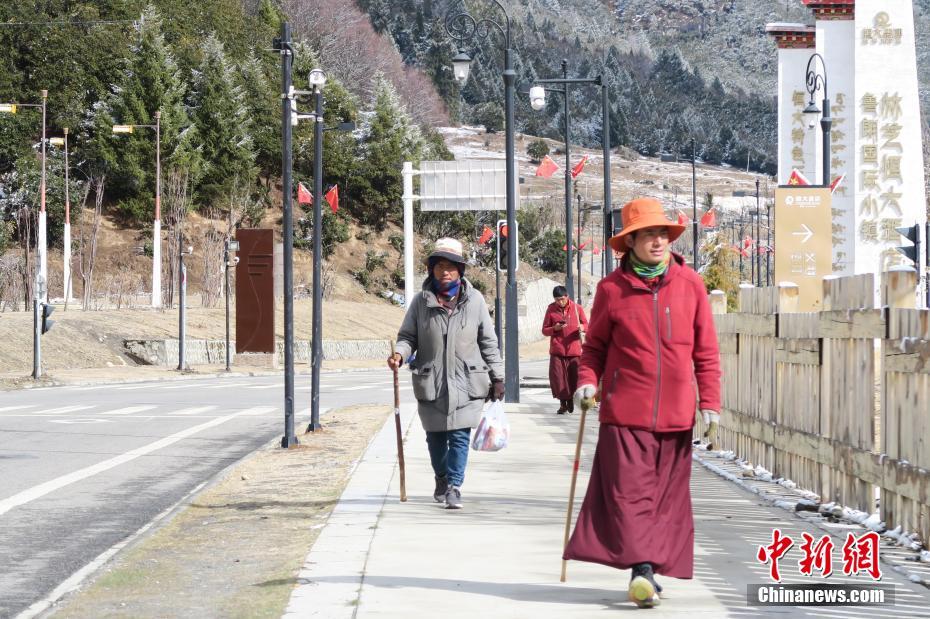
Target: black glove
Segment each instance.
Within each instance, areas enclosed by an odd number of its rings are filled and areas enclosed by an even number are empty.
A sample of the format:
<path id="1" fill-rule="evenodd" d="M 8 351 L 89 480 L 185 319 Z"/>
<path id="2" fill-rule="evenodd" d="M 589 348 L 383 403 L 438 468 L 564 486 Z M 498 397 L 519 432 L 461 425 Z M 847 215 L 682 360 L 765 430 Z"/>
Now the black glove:
<path id="1" fill-rule="evenodd" d="M 493 381 L 489 391 L 489 393 L 485 401 L 491 400 L 490 401 L 504 400 L 505 388 L 503 381 Z"/>

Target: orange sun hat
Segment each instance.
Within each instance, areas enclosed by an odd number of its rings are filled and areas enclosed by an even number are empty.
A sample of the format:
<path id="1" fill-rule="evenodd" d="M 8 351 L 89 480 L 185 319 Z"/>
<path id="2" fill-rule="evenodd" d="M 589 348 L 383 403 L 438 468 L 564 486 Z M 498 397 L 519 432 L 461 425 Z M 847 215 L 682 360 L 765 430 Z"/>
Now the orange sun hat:
<path id="1" fill-rule="evenodd" d="M 627 234 L 644 228 L 660 226 L 668 228 L 670 242 L 674 241 L 686 230 L 687 226 L 672 221 L 667 218 L 661 203 L 653 198 L 637 198 L 624 205 L 621 212 L 622 230 L 607 241 L 615 251 L 624 252 L 628 250 L 623 239 Z"/>

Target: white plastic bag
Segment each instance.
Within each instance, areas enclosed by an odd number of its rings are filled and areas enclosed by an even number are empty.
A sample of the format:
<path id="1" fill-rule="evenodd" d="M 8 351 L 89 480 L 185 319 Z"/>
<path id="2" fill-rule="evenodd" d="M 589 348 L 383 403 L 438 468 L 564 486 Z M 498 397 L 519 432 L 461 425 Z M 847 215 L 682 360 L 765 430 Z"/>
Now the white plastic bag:
<path id="1" fill-rule="evenodd" d="M 479 451 L 497 451 L 509 445 L 510 427 L 505 414 L 502 399 L 487 404 L 483 412 L 482 417 L 472 439 L 472 449 Z"/>

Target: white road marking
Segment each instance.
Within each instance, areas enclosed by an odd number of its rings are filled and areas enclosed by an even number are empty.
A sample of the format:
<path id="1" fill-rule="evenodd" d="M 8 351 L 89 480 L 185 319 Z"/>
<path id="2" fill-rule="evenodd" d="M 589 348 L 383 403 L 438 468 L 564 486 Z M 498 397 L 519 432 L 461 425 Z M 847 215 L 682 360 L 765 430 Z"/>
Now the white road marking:
<path id="1" fill-rule="evenodd" d="M 283 388 L 284 384 L 282 382 L 277 384 L 265 385 L 257 385 L 246 387 L 249 389 L 256 390 L 260 390 L 278 388 Z"/>
<path id="2" fill-rule="evenodd" d="M 198 388 L 203 389 L 221 389 L 237 387 L 248 386 L 250 383 L 222 383 L 220 384 L 206 384 L 198 385 Z"/>
<path id="3" fill-rule="evenodd" d="M 68 413 L 90 409 L 95 407 L 97 405 L 74 405 L 70 406 L 67 406 L 56 408 L 34 411 L 34 413 L 38 415 L 49 416 L 60 415 Z"/>
<path id="4" fill-rule="evenodd" d="M 16 410 L 20 410 L 28 408 L 32 408 L 37 405 L 16 405 L 14 406 L 10 406 L 0 407 L 0 412 L 12 411 Z"/>
<path id="5" fill-rule="evenodd" d="M 369 385 L 356 385 L 354 386 L 337 388 L 332 391 L 343 392 L 356 391 L 368 389 L 372 386 Z"/>
<path id="6" fill-rule="evenodd" d="M 272 406 L 260 406 L 243 410 L 240 414 L 244 416 L 258 416 L 262 415 L 278 410 L 278 407 Z"/>
<path id="7" fill-rule="evenodd" d="M 210 405 L 208 406 L 192 407 L 168 413 L 166 414 L 172 416 L 195 415 L 216 409 L 218 407 L 215 405 Z"/>
<path id="8" fill-rule="evenodd" d="M 109 459 L 37 485 L 0 501 L 0 516 L 14 508 L 28 503 L 67 486 L 118 466 L 173 444 L 207 429 L 220 425 L 242 415 L 251 409 L 242 411 L 214 419 L 181 431 L 144 446 L 129 451 Z"/>
<path id="9" fill-rule="evenodd" d="M 96 414 L 105 415 L 127 415 L 157 408 L 157 405 L 144 405 L 140 406 L 134 406 L 121 408 L 108 411 L 104 411 Z"/>
<path id="10" fill-rule="evenodd" d="M 50 420 L 49 423 L 66 424 L 80 424 L 101 423 L 105 423 L 111 421 L 104 419 L 84 419 L 80 418 L 78 419 L 62 419 Z"/>

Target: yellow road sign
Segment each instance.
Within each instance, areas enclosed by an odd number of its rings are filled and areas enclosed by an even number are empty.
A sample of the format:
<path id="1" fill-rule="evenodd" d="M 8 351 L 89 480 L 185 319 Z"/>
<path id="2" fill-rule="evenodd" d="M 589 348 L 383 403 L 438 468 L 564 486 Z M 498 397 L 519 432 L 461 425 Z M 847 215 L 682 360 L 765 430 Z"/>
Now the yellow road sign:
<path id="1" fill-rule="evenodd" d="M 799 311 L 817 311 L 822 309 L 823 277 L 832 274 L 832 227 L 831 192 L 829 188 L 803 186 L 777 187 L 775 194 L 775 230 L 776 236 L 775 259 L 775 282 L 791 281 L 799 286 Z"/>

